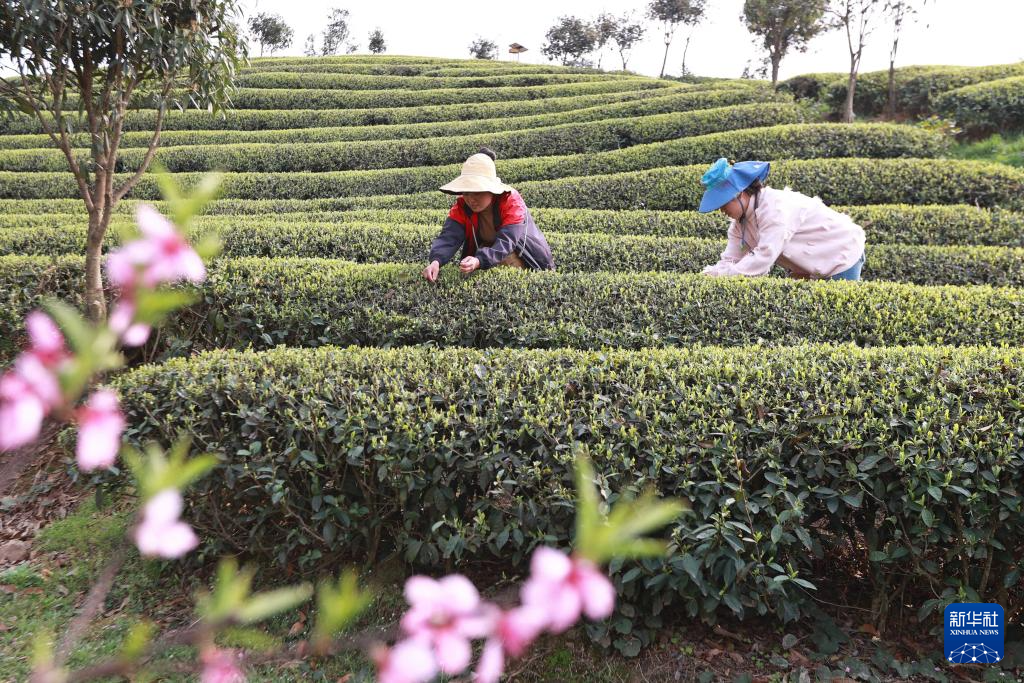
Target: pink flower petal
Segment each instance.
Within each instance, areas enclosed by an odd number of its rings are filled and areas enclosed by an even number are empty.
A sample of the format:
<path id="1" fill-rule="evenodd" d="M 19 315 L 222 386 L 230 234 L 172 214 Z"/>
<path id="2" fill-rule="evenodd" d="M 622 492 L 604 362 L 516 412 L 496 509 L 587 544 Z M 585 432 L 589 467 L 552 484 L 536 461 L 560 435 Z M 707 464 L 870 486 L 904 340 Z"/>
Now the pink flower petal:
<path id="1" fill-rule="evenodd" d="M 181 278 L 196 283 L 200 283 L 204 281 L 206 277 L 206 269 L 202 260 L 199 256 L 191 247 L 187 247 L 181 252 L 180 252 L 176 261 L 176 271 Z"/>
<path id="2" fill-rule="evenodd" d="M 133 323 L 136 309 L 135 303 L 131 298 L 121 297 L 114 305 L 108 318 L 108 325 L 110 329 L 119 335 L 123 334 Z"/>
<path id="3" fill-rule="evenodd" d="M 142 240 L 137 240 L 110 252 L 106 259 L 105 266 L 108 279 L 112 286 L 123 289 L 132 289 L 139 283 L 141 267 L 153 260 L 156 249 L 150 244 Z"/>
<path id="4" fill-rule="evenodd" d="M 166 525 L 152 523 L 144 521 L 136 527 L 134 534 L 134 538 L 136 545 L 143 556 L 151 557 L 159 555 L 161 544 L 161 536 Z"/>
<path id="5" fill-rule="evenodd" d="M 216 649 L 212 651 L 204 652 L 201 657 L 203 668 L 200 679 L 200 683 L 244 683 L 245 677 L 238 665 L 238 656 L 231 650 Z"/>
<path id="6" fill-rule="evenodd" d="M 405 598 L 410 605 L 414 607 L 421 605 L 435 605 L 441 602 L 442 597 L 439 584 L 436 580 L 425 576 L 415 575 L 406 580 L 404 590 Z"/>
<path id="7" fill-rule="evenodd" d="M 60 404 L 63 398 L 58 379 L 43 363 L 39 357 L 30 353 L 23 353 L 16 360 L 14 366 L 14 373 L 22 379 L 29 390 L 37 396 L 44 405 L 47 411 Z"/>
<path id="8" fill-rule="evenodd" d="M 520 656 L 548 625 L 548 617 L 544 609 L 528 606 L 520 606 L 503 614 L 498 628 L 504 648 L 511 656 L 516 657 Z"/>
<path id="9" fill-rule="evenodd" d="M 464 614 L 472 612 L 478 609 L 480 604 L 479 593 L 471 581 L 464 576 L 456 574 L 442 578 L 438 583 L 443 599 L 444 606 L 451 612 L 458 614 Z"/>
<path id="10" fill-rule="evenodd" d="M 501 675 L 504 670 L 504 654 L 501 642 L 495 639 L 489 639 L 484 646 L 476 671 L 474 673 L 474 679 L 475 683 L 497 683 L 500 679 Z"/>
<path id="11" fill-rule="evenodd" d="M 98 390 L 90 398 L 87 404 L 79 412 L 80 426 L 76 452 L 76 456 L 79 467 L 84 471 L 111 467 L 116 459 L 121 443 L 121 437 L 126 425 L 125 419 L 120 411 L 117 395 L 111 390 Z"/>
<path id="12" fill-rule="evenodd" d="M 148 501 L 143 512 L 144 520 L 159 525 L 168 525 L 177 521 L 183 510 L 183 498 L 178 490 L 171 488 L 159 492 Z"/>
<path id="13" fill-rule="evenodd" d="M 436 608 L 432 605 L 420 605 L 412 608 L 404 614 L 400 622 L 400 626 L 405 633 L 411 635 L 421 635 L 428 634 L 431 629 L 431 624 Z"/>
<path id="14" fill-rule="evenodd" d="M 148 523 L 144 521 L 137 529 L 135 538 L 137 547 L 142 555 L 152 557 L 160 557 L 166 559 L 178 559 L 198 546 L 198 539 L 190 526 L 183 522 L 178 521 L 171 524 L 160 524 Z"/>
<path id="15" fill-rule="evenodd" d="M 146 343 L 152 331 L 151 326 L 144 324 L 138 323 L 130 326 L 121 337 L 122 342 L 127 346 L 132 347 L 136 347 L 141 346 Z"/>
<path id="16" fill-rule="evenodd" d="M 108 324 L 111 330 L 118 334 L 123 344 L 131 347 L 144 345 L 152 331 L 152 327 L 146 324 L 133 322 L 136 311 L 135 302 L 129 298 L 121 298 L 114 306 L 108 319 Z"/>
<path id="17" fill-rule="evenodd" d="M 46 357 L 64 354 L 65 344 L 64 338 L 58 327 L 50 317 L 40 311 L 32 311 L 26 318 L 26 328 L 29 336 L 32 352 Z"/>
<path id="18" fill-rule="evenodd" d="M 547 582 L 559 582 L 567 579 L 572 569 L 572 562 L 566 554 L 551 548 L 541 546 L 534 551 L 531 560 L 531 579 L 536 579 Z"/>
<path id="19" fill-rule="evenodd" d="M 41 427 L 46 411 L 46 407 L 37 395 L 33 393 L 23 379 L 9 372 L 0 379 L 0 451 L 12 450 L 28 444 L 38 438 Z"/>
<path id="20" fill-rule="evenodd" d="M 378 678 L 378 683 L 425 683 L 430 680 L 436 675 L 438 668 L 433 652 L 429 645 L 421 640 L 410 639 L 398 643 L 389 650 L 379 665 Z"/>
<path id="21" fill-rule="evenodd" d="M 582 609 L 582 599 L 580 594 L 574 587 L 564 586 L 551 595 L 549 622 L 549 628 L 552 633 L 560 633 L 568 629 L 579 620 Z"/>
<path id="22" fill-rule="evenodd" d="M 604 619 L 611 615 L 614 609 L 616 595 L 614 587 L 608 577 L 585 560 L 577 560 L 577 574 L 579 578 L 579 589 L 582 595 L 584 612 L 591 619 L 597 620 Z"/>
<path id="23" fill-rule="evenodd" d="M 449 632 L 442 632 L 437 634 L 434 641 L 436 658 L 440 669 L 447 674 L 454 675 L 461 673 L 467 668 L 471 660 L 472 652 L 469 640 L 457 634 Z"/>
<path id="24" fill-rule="evenodd" d="M 176 229 L 172 223 L 152 206 L 147 204 L 140 204 L 136 211 L 136 218 L 138 226 L 145 237 L 154 240 L 161 240 L 176 235 Z"/>

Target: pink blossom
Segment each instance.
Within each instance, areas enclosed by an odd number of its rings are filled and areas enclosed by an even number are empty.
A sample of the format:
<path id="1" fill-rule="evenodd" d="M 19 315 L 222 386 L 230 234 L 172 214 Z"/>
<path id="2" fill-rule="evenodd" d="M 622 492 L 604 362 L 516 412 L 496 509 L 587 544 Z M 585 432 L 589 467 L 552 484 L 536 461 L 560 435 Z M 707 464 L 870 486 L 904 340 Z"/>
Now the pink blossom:
<path id="1" fill-rule="evenodd" d="M 477 590 L 466 577 L 459 575 L 450 575 L 438 581 L 424 576 L 412 576 L 405 584 L 405 596 L 411 607 L 402 619 L 401 626 L 405 633 L 430 644 L 441 671 L 452 675 L 459 674 L 467 668 L 471 659 L 471 639 L 488 636 L 495 625 L 493 612 L 483 608 Z"/>
<path id="2" fill-rule="evenodd" d="M 29 337 L 29 348 L 17 357 L 11 370 L 0 376 L 0 451 L 18 448 L 34 441 L 38 437 L 44 417 L 55 407 L 63 402 L 62 392 L 56 372 L 69 358 L 63 336 L 50 317 L 39 311 L 32 311 L 26 318 L 26 327 Z"/>
<path id="3" fill-rule="evenodd" d="M 111 252 L 107 259 L 106 267 L 109 280 L 115 286 L 130 290 L 140 285 L 151 288 L 164 284 L 185 280 L 197 283 L 205 279 L 206 271 L 202 260 L 186 240 L 169 221 L 151 206 L 143 204 L 138 207 L 137 221 L 143 237 Z"/>
<path id="4" fill-rule="evenodd" d="M 375 657 L 378 668 L 378 683 L 424 683 L 431 680 L 438 673 L 438 665 L 434 657 L 433 651 L 429 643 L 423 639 L 407 639 L 396 644 L 393 648 L 381 650 Z"/>
<path id="5" fill-rule="evenodd" d="M 69 357 L 64 338 L 58 327 L 50 317 L 40 311 L 32 311 L 26 318 L 26 329 L 28 333 L 30 342 L 29 353 L 37 357 L 44 366 L 51 369 L 57 368 Z"/>
<path id="6" fill-rule="evenodd" d="M 108 319 L 108 327 L 118 335 L 124 345 L 132 347 L 144 345 L 152 331 L 151 325 L 133 322 L 136 310 L 135 302 L 127 297 L 121 297 L 114 306 Z"/>
<path id="7" fill-rule="evenodd" d="M 494 617 L 495 628 L 485 645 L 474 676 L 475 683 L 496 683 L 504 670 L 505 656 L 519 657 L 540 634 L 548 623 L 545 611 L 532 606 L 521 606 L 504 612 L 495 607 L 491 608 L 499 613 Z"/>
<path id="8" fill-rule="evenodd" d="M 485 643 L 474 677 L 474 683 L 497 683 L 504 671 L 505 656 L 501 641 L 492 637 Z"/>
<path id="9" fill-rule="evenodd" d="M 238 655 L 231 650 L 215 649 L 203 651 L 201 658 L 203 669 L 200 679 L 201 683 L 244 683 L 245 677 L 237 663 Z"/>
<path id="10" fill-rule="evenodd" d="M 143 517 L 135 532 L 135 541 L 142 555 L 152 557 L 161 557 L 167 559 L 177 559 L 193 549 L 198 545 L 198 540 L 191 527 L 179 519 L 183 506 L 183 500 L 180 493 L 175 489 L 167 489 L 154 496 L 143 508 Z"/>
<path id="11" fill-rule="evenodd" d="M 109 468 L 113 465 L 120 447 L 122 434 L 127 423 L 120 410 L 117 396 L 112 390 L 102 389 L 92 394 L 87 403 L 78 411 L 79 431 L 76 453 L 78 465 L 84 471 Z"/>
<path id="12" fill-rule="evenodd" d="M 524 605 L 544 610 L 548 618 L 547 628 L 554 633 L 564 632 L 579 619 L 582 612 L 592 619 L 602 619 L 608 617 L 614 609 L 615 591 L 609 579 L 587 560 L 576 557 L 571 558 L 563 553 L 547 547 L 540 547 L 534 553 L 531 560 L 531 576 L 524 585 L 521 593 Z"/>
<path id="13" fill-rule="evenodd" d="M 502 613 L 498 621 L 497 632 L 501 640 L 504 651 L 514 657 L 520 656 L 526 649 L 540 634 L 544 629 L 547 623 L 546 610 L 530 605 L 524 605 Z"/>
<path id="14" fill-rule="evenodd" d="M 0 378 L 0 451 L 11 450 L 25 445 L 35 440 L 38 436 L 47 410 L 47 406 L 20 375 L 14 372 L 9 372 Z"/>

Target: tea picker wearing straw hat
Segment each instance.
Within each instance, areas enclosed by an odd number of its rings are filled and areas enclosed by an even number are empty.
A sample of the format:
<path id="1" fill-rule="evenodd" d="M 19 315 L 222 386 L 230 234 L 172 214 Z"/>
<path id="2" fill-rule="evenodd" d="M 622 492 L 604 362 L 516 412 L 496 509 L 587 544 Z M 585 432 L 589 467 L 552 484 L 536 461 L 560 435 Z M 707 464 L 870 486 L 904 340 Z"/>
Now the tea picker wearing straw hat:
<path id="1" fill-rule="evenodd" d="M 440 267 L 450 261 L 461 247 L 462 257 L 459 266 L 463 273 L 500 266 L 545 270 L 554 270 L 554 265 L 549 245 L 534 221 L 524 201 L 517 191 L 501 182 L 496 171 L 494 152 L 483 147 L 480 152 L 469 157 L 463 166 L 459 177 L 439 189 L 444 193 L 459 195 L 444 224 L 440 235 L 433 241 L 423 275 L 430 282 L 437 280 Z"/>
<path id="2" fill-rule="evenodd" d="M 741 275 L 748 276 L 767 275 L 776 263 L 797 278 L 844 280 L 859 280 L 864 260 L 865 236 L 863 229 L 848 216 L 829 208 L 817 197 L 812 198 L 789 189 L 779 190 L 764 185 L 770 170 L 769 162 L 745 161 L 731 165 L 722 157 L 701 177 L 705 190 L 699 209 L 703 213 L 720 210 L 729 217 L 728 244 L 718 263 L 704 269 L 703 274 L 715 276 Z"/>

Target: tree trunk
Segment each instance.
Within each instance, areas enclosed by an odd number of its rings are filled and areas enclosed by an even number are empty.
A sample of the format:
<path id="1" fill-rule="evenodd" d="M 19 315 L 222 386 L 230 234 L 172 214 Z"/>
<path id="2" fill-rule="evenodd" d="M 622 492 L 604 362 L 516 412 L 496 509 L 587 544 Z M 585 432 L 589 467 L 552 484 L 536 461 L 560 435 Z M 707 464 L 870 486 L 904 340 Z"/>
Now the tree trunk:
<path id="1" fill-rule="evenodd" d="M 663 61 L 659 78 L 663 78 L 665 73 L 665 69 L 667 62 L 667 57 L 669 49 L 670 42 L 665 42 L 665 50 L 664 54 Z"/>
<path id="2" fill-rule="evenodd" d="M 846 98 L 844 106 L 843 117 L 843 121 L 847 123 L 853 123 L 855 118 L 854 107 L 854 100 L 857 78 L 857 70 L 851 69 L 848 80 L 848 86 Z"/>
<path id="3" fill-rule="evenodd" d="M 688 72 L 686 68 L 686 61 L 689 45 L 692 38 L 692 30 L 687 38 L 684 48 L 682 63 L 682 74 L 680 75 L 686 76 Z"/>
<path id="4" fill-rule="evenodd" d="M 778 75 L 780 67 L 781 57 L 773 54 L 771 58 L 772 71 L 771 75 L 772 81 L 772 86 L 774 90 L 777 87 Z"/>
<path id="5" fill-rule="evenodd" d="M 622 70 L 625 71 L 627 70 L 627 60 L 624 52 L 620 51 L 620 55 L 622 62 Z"/>
<path id="6" fill-rule="evenodd" d="M 86 249 L 85 269 L 86 281 L 85 302 L 87 317 L 94 322 L 100 322 L 106 319 L 106 301 L 103 287 L 102 272 L 102 245 L 107 226 L 104 222 L 102 209 L 97 208 L 90 212 Z"/>
<path id="7" fill-rule="evenodd" d="M 896 93 L 894 60 L 890 60 L 890 64 L 888 78 L 888 115 L 891 120 L 895 120 L 896 114 Z"/>

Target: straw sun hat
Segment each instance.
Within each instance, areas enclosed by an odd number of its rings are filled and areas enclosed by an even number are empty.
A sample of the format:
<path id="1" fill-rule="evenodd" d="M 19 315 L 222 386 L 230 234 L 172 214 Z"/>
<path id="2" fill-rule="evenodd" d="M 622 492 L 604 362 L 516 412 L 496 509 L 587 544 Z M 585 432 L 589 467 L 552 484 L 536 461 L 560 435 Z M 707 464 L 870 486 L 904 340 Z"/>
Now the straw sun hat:
<path id="1" fill-rule="evenodd" d="M 472 192 L 489 192 L 495 194 L 502 194 L 513 189 L 509 186 L 504 184 L 497 175 L 495 163 L 496 156 L 493 151 L 487 148 L 481 148 L 480 152 L 469 157 L 462 166 L 461 176 L 441 187 L 440 191 L 450 194 L 462 194 Z"/>

